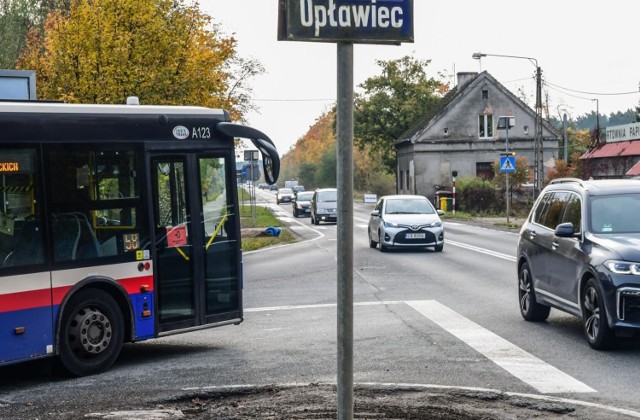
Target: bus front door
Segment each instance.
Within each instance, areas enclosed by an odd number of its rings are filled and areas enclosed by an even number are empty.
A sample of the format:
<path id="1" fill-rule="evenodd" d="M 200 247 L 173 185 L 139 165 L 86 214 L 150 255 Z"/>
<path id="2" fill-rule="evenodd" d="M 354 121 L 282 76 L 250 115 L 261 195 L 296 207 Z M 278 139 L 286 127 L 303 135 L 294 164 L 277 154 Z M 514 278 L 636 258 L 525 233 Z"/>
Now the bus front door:
<path id="1" fill-rule="evenodd" d="M 228 159 L 214 156 L 202 156 L 194 153 L 168 157 L 156 157 L 151 161 L 154 205 L 156 264 L 157 279 L 156 286 L 159 332 L 163 332 L 209 324 L 237 321 L 241 320 L 241 287 L 239 257 L 240 253 L 237 233 L 234 192 L 232 188 Z"/>

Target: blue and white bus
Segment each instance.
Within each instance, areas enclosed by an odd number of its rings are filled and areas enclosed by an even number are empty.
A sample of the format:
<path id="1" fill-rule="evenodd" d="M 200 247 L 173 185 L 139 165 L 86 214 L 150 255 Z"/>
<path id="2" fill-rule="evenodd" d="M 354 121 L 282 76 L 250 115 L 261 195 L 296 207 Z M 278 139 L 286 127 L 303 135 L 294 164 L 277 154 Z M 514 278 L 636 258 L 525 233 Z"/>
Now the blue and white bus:
<path id="1" fill-rule="evenodd" d="M 21 101 L 0 101 L 0 300 L 0 365 L 56 356 L 67 370 L 75 375 L 95 374 L 111 367 L 125 342 L 132 342 L 204 328 L 240 323 L 243 319 L 242 296 L 242 261 L 235 163 L 234 138 L 248 138 L 261 151 L 265 179 L 272 184 L 277 181 L 280 163 L 276 148 L 265 134 L 252 128 L 231 123 L 227 111 L 197 107 L 122 105 L 86 105 Z"/>

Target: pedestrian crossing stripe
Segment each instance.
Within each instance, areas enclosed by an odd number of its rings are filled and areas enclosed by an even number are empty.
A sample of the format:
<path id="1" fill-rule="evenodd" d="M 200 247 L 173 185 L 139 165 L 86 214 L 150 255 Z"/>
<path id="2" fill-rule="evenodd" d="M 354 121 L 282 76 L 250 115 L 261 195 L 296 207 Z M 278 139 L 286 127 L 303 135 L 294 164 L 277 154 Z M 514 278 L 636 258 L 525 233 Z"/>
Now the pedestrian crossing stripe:
<path id="1" fill-rule="evenodd" d="M 515 166 L 514 157 L 510 156 L 505 156 L 507 157 L 501 157 L 500 160 L 500 171 L 503 172 L 515 172 Z"/>

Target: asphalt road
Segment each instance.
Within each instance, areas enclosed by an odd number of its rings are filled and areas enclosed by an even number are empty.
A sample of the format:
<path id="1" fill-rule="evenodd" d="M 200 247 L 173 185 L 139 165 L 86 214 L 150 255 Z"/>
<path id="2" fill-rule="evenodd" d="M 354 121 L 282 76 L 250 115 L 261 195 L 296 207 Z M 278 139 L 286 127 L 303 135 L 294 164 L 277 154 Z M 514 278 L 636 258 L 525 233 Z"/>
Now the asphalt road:
<path id="1" fill-rule="evenodd" d="M 601 407 L 617 415 L 640 416 L 637 383 L 640 372 L 640 346 L 634 341 L 613 352 L 592 351 L 583 338 L 580 320 L 553 310 L 547 323 L 536 324 L 524 322 L 518 312 L 515 264 L 517 234 L 447 221 L 444 252 L 418 250 L 382 253 L 368 246 L 366 224 L 372 204 L 354 204 L 354 382 L 372 384 L 399 384 L 488 389 L 552 399 L 570 399 Z M 278 384 L 336 383 L 336 224 L 311 225 L 309 218 L 293 219 L 289 203 L 276 206 L 273 192 L 259 191 L 258 205 L 270 206 L 301 239 L 298 243 L 245 253 L 243 260 L 245 321 L 239 325 L 194 332 L 124 346 L 121 356 L 110 371 L 91 377 L 67 379 L 50 374 L 46 361 L 0 368 L 0 418 L 79 418 L 90 412 L 105 416 L 112 411 L 137 407 L 160 410 L 178 395 L 219 387 Z"/>

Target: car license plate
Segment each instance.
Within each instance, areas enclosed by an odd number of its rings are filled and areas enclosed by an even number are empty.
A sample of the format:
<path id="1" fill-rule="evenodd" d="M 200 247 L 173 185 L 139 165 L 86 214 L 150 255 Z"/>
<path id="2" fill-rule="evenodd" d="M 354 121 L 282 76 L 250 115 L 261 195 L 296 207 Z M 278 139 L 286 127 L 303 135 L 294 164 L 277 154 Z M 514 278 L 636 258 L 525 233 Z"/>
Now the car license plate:
<path id="1" fill-rule="evenodd" d="M 305 213 L 310 213 L 310 209 L 305 209 L 305 211 L 304 209 Z"/>
<path id="2" fill-rule="evenodd" d="M 330 216 L 328 217 L 333 218 L 337 218 L 337 214 L 336 213 L 332 213 L 328 215 Z"/>
<path id="3" fill-rule="evenodd" d="M 426 237 L 425 234 L 426 233 L 407 233 L 405 236 L 406 239 L 423 239 Z"/>

